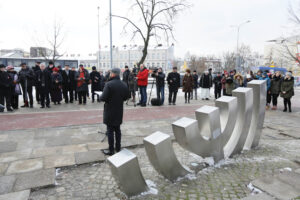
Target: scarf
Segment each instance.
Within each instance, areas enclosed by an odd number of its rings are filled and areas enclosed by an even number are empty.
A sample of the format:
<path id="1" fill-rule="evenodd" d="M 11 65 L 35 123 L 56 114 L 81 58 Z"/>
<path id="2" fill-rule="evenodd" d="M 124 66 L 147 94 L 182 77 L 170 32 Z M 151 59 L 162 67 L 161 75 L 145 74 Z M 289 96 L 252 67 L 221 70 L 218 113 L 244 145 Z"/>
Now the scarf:
<path id="1" fill-rule="evenodd" d="M 84 81 L 86 80 L 81 80 L 81 77 L 83 79 L 85 76 L 84 71 L 82 72 L 80 72 L 79 77 L 80 79 L 77 84 L 77 87 L 81 87 L 84 83 Z"/>

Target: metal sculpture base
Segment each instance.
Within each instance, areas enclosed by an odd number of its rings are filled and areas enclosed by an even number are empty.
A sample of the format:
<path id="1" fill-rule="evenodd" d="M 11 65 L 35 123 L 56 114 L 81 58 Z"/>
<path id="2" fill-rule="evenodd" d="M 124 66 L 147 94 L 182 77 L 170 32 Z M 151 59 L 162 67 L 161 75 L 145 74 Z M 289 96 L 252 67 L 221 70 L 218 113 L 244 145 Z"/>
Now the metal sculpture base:
<path id="1" fill-rule="evenodd" d="M 172 146 L 171 137 L 167 134 L 165 134 L 161 132 L 156 132 L 151 135 L 145 138 L 144 139 L 144 143 L 146 152 L 149 159 L 151 163 L 158 172 L 171 181 L 173 181 L 179 178 L 186 175 L 190 172 L 184 168 L 178 161 Z"/>
<path id="2" fill-rule="evenodd" d="M 130 151 L 126 149 L 123 149 L 123 150 L 107 159 L 110 166 L 113 177 L 114 177 L 122 191 L 128 196 L 134 196 L 148 190 L 148 187 L 145 181 L 141 172 L 137 157 Z"/>

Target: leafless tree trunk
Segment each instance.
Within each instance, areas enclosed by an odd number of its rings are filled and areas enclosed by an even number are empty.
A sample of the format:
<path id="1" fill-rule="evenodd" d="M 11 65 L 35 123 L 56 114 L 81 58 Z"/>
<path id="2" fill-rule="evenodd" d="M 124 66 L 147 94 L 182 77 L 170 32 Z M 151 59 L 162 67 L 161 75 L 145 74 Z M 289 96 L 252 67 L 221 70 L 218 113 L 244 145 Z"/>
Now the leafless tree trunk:
<path id="1" fill-rule="evenodd" d="M 54 62 L 56 61 L 65 54 L 65 52 L 60 54 L 59 51 L 61 51 L 61 47 L 65 39 L 66 34 L 63 30 L 63 23 L 55 18 L 53 25 L 53 28 L 48 32 L 45 33 L 45 38 L 42 39 L 42 41 L 38 40 L 35 42 L 37 46 L 37 48 L 40 48 L 40 53 L 45 60 Z M 50 52 L 46 51 L 50 49 Z"/>
<path id="2" fill-rule="evenodd" d="M 236 53 L 234 52 L 228 52 L 230 51 L 223 53 L 224 67 L 227 71 L 231 71 L 231 70 L 235 69 L 236 63 Z"/>
<path id="3" fill-rule="evenodd" d="M 173 29 L 174 19 L 178 14 L 189 6 L 186 0 L 134 0 L 131 10 L 135 11 L 140 12 L 140 17 L 133 16 L 129 17 L 114 15 L 113 16 L 127 21 L 123 28 L 125 33 L 129 25 L 132 29 L 132 40 L 138 35 L 142 39 L 144 44 L 142 52 L 142 57 L 138 63 L 138 67 L 144 62 L 147 56 L 149 43 L 150 43 L 151 37 L 155 37 L 158 40 L 162 39 L 162 37 L 168 41 L 171 36 L 174 40 Z"/>

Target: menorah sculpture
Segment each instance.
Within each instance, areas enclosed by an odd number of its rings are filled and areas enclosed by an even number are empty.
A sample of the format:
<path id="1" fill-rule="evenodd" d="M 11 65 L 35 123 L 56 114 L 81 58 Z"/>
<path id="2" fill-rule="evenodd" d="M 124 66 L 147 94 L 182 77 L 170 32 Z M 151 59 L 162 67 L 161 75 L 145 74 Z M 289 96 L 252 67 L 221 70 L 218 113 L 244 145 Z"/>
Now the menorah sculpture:
<path id="1" fill-rule="evenodd" d="M 263 126 L 265 114 L 266 94 L 266 81 L 260 80 L 254 80 L 249 82 L 247 88 L 238 88 L 234 90 L 232 97 L 224 96 L 216 100 L 215 107 L 211 106 L 203 106 L 196 111 L 196 120 L 189 118 L 181 118 L 172 124 L 172 128 L 177 142 L 185 149 L 202 157 L 213 157 L 215 162 L 225 159 L 244 150 L 249 150 L 254 147 L 258 146 Z M 171 181 L 175 181 L 191 172 L 183 167 L 178 160 L 172 146 L 171 137 L 167 134 L 160 132 L 156 132 L 144 139 L 144 144 L 149 161 L 159 173 Z M 136 155 L 126 149 L 108 158 L 112 173 L 122 191 L 129 196 L 137 195 L 149 189 L 148 188 L 140 169 Z"/>

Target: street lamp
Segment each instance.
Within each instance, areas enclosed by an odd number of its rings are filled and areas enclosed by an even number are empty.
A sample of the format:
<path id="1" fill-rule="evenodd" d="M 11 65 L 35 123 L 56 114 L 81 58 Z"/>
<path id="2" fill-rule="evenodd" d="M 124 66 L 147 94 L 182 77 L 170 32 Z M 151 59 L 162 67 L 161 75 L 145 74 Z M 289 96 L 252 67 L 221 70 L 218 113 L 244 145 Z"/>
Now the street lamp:
<path id="1" fill-rule="evenodd" d="M 239 63 L 239 38 L 240 28 L 244 25 L 251 22 L 250 20 L 247 21 L 242 23 L 238 25 L 234 25 L 230 27 L 238 28 L 237 29 L 237 53 L 236 64 L 236 68 L 238 69 L 240 68 Z"/>
<path id="2" fill-rule="evenodd" d="M 100 27 L 99 20 L 100 22 L 99 17 L 99 13 L 100 7 L 99 6 L 97 7 L 98 11 L 98 16 L 97 14 L 98 20 L 98 52 L 97 56 L 98 60 L 98 67 L 97 65 L 99 71 L 100 67 L 100 53 L 101 49 L 100 42 Z"/>
<path id="3" fill-rule="evenodd" d="M 112 37 L 112 9 L 111 0 L 109 0 L 109 5 L 110 13 L 109 11 L 110 25 L 110 67 L 112 70 L 113 66 L 113 55 L 112 51 L 113 52 Z"/>

